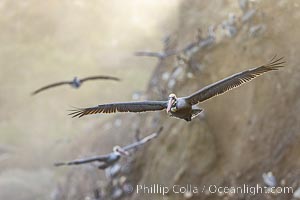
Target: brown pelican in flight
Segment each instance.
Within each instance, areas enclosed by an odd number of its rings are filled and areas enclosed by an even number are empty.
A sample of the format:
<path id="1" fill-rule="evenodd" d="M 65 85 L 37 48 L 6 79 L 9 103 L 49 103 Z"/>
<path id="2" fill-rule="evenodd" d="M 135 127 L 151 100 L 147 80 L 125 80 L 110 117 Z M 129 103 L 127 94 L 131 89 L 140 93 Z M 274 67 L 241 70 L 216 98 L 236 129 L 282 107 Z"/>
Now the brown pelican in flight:
<path id="1" fill-rule="evenodd" d="M 277 59 L 275 55 L 267 64 L 235 74 L 212 84 L 207 86 L 192 94 L 188 96 L 184 97 L 177 98 L 175 94 L 169 94 L 169 101 L 150 101 L 132 102 L 118 103 L 104 104 L 93 107 L 77 109 L 72 111 L 70 114 L 74 117 L 80 117 L 91 114 L 102 113 L 129 112 L 140 112 L 166 110 L 171 116 L 190 121 L 200 113 L 203 109 L 195 108 L 195 105 L 201 102 L 203 102 L 215 96 L 222 94 L 247 82 L 253 79 L 262 74 L 270 71 L 277 70 L 281 67 L 283 67 L 285 62 L 283 57 Z"/>
<path id="2" fill-rule="evenodd" d="M 120 79 L 116 77 L 110 76 L 91 76 L 81 79 L 77 78 L 79 77 L 73 77 L 75 78 L 71 81 L 64 81 L 51 84 L 47 85 L 36 90 L 31 94 L 34 95 L 43 91 L 50 88 L 59 86 L 64 85 L 70 85 L 74 88 L 79 88 L 82 84 L 83 82 L 91 80 L 95 80 L 102 79 L 109 80 L 120 81 Z"/>
<path id="3" fill-rule="evenodd" d="M 116 146 L 113 148 L 113 152 L 110 153 L 105 155 L 96 156 L 88 158 L 79 159 L 67 162 L 61 162 L 53 164 L 56 166 L 71 165 L 77 165 L 94 162 L 101 162 L 101 164 L 97 167 L 100 169 L 105 169 L 110 166 L 114 165 L 122 156 L 130 156 L 129 151 L 137 148 L 141 146 L 155 138 L 160 134 L 163 129 L 163 127 L 161 127 L 158 131 L 149 135 L 138 141 L 128 145 L 124 147 Z"/>

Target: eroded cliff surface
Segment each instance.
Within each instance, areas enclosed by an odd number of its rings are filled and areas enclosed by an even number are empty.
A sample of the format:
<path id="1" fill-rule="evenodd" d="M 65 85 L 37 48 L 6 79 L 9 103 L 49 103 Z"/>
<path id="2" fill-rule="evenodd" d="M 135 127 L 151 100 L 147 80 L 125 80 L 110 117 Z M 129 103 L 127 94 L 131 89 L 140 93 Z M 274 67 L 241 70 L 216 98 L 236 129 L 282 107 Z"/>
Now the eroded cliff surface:
<path id="1" fill-rule="evenodd" d="M 203 38 L 207 38 L 210 33 L 214 38 L 214 43 L 204 48 L 196 49 L 193 53 L 188 52 L 182 55 L 188 60 L 188 65 L 177 60 L 175 56 L 167 57 L 159 62 L 153 74 L 144 98 L 151 99 L 166 99 L 168 94 L 173 92 L 180 96 L 185 96 L 207 85 L 237 72 L 266 63 L 276 54 L 285 57 L 286 67 L 276 71 L 268 73 L 240 87 L 199 105 L 205 109 L 205 116 L 189 122 L 168 117 L 166 113 L 126 114 L 117 115 L 117 119 L 122 121 L 121 127 L 112 126 L 106 129 L 102 129 L 104 133 L 93 138 L 89 141 L 94 148 L 90 151 L 100 150 L 101 143 L 107 141 L 126 144 L 120 135 L 132 135 L 136 128 L 140 128 L 142 134 L 147 135 L 164 125 L 164 130 L 160 137 L 135 154 L 131 167 L 132 171 L 127 177 L 135 188 L 138 183 L 147 185 L 158 184 L 170 187 L 176 184 L 184 186 L 189 184 L 200 186 L 213 184 L 221 186 L 264 185 L 262 177 L 263 172 L 272 171 L 276 178 L 279 186 L 291 186 L 295 190 L 299 187 L 300 165 L 299 153 L 300 107 L 300 75 L 298 55 L 300 51 L 299 39 L 300 33 L 300 22 L 299 1 L 253 1 L 243 13 L 236 1 L 182 1 L 177 18 L 179 27 L 171 34 L 168 49 L 181 49 L 195 40 L 195 34 L 200 27 Z M 66 181 L 61 188 L 64 195 L 63 199 L 82 199 L 94 188 L 99 187 L 99 180 L 104 178 L 95 171 L 74 169 L 71 173 L 69 179 L 73 176 L 82 177 L 79 181 Z M 254 196 L 250 194 L 209 194 L 200 192 L 192 195 L 190 199 L 260 199 L 268 197 L 270 199 L 291 199 L 293 194 L 259 194 Z M 132 199 L 163 199 L 161 194 L 147 194 L 134 192 L 125 198 Z M 228 32 L 224 21 L 234 17 L 230 13 L 235 14 L 234 25 L 236 33 Z M 184 195 L 170 192 L 164 199 L 182 199 Z M 255 9 L 255 14 L 245 22 L 242 18 L 251 9 Z M 177 77 L 173 76 L 177 66 L 183 68 Z M 105 125 L 99 125 L 99 129 Z M 212 32 L 208 33 L 209 28 Z"/>

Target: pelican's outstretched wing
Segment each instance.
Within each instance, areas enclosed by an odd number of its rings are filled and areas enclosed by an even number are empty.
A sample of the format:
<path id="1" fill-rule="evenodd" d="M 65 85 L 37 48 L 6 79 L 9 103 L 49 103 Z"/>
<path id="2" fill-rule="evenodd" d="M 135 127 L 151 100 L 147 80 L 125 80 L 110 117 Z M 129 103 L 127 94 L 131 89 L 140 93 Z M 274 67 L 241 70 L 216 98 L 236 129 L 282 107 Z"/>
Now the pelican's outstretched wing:
<path id="1" fill-rule="evenodd" d="M 64 82 L 59 82 L 48 85 L 43 87 L 39 89 L 34 91 L 33 93 L 32 91 L 32 95 L 34 95 L 43 91 L 50 88 L 55 87 L 62 85 L 68 84 L 69 85 L 73 83 L 69 81 L 62 81 Z"/>
<path id="2" fill-rule="evenodd" d="M 125 151 L 127 151 L 142 145 L 157 137 L 161 132 L 163 129 L 163 127 L 160 127 L 160 128 L 157 132 L 153 133 L 150 135 L 149 135 L 142 139 L 136 142 L 126 146 L 122 148 Z"/>
<path id="3" fill-rule="evenodd" d="M 191 95 L 185 98 L 189 103 L 193 105 L 204 101 L 213 97 L 224 93 L 243 84 L 244 83 L 248 82 L 260 75 L 266 72 L 274 70 L 278 70 L 280 67 L 284 67 L 285 62 L 283 57 L 277 59 L 275 55 L 269 62 L 268 64 L 238 73 L 224 79 L 212 84 L 205 87 Z"/>
<path id="4" fill-rule="evenodd" d="M 135 52 L 134 55 L 137 56 L 144 56 L 155 57 L 159 57 L 159 58 L 163 56 L 164 55 L 160 52 L 153 52 L 141 51 L 137 51 L 139 52 Z"/>
<path id="5" fill-rule="evenodd" d="M 101 162 L 102 161 L 106 161 L 108 159 L 109 155 L 102 155 L 100 156 L 96 156 L 88 158 L 81 159 L 77 159 L 72 161 L 66 162 L 59 162 L 54 164 L 55 166 L 72 165 L 77 165 L 93 162 L 97 161 Z"/>
<path id="6" fill-rule="evenodd" d="M 138 112 L 155 111 L 162 110 L 167 108 L 167 101 L 144 101 L 142 102 L 132 102 L 118 103 L 104 104 L 93 107 L 87 108 L 80 108 L 75 110 L 71 110 L 71 113 L 68 115 L 72 115 L 72 117 L 81 117 L 85 115 L 101 113 L 105 113 L 126 112 Z"/>
<path id="7" fill-rule="evenodd" d="M 111 80 L 120 81 L 120 79 L 116 77 L 110 76 L 89 76 L 91 77 L 87 77 L 79 80 L 82 82 L 84 82 L 90 80 L 96 80 L 100 79 L 105 80 Z"/>
<path id="8" fill-rule="evenodd" d="M 153 52 L 143 51 L 139 51 L 134 53 L 135 56 L 141 56 L 156 57 L 161 59 L 177 54 L 178 52 L 174 50 L 169 50 L 171 51 L 163 52 Z"/>

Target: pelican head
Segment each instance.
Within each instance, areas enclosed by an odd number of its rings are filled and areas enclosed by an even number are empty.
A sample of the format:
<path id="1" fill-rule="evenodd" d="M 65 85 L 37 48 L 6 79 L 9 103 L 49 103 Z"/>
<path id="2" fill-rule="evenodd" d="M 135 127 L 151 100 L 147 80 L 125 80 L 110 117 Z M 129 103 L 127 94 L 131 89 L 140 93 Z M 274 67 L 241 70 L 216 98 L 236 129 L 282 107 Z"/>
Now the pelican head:
<path id="1" fill-rule="evenodd" d="M 169 97 L 167 108 L 167 113 L 169 113 L 172 108 L 172 107 L 176 106 L 177 98 L 175 94 L 170 94 Z"/>
<path id="2" fill-rule="evenodd" d="M 119 146 L 115 146 L 113 149 L 113 153 L 114 152 L 120 155 L 124 156 L 128 156 L 129 154 L 129 152 L 124 150 Z"/>

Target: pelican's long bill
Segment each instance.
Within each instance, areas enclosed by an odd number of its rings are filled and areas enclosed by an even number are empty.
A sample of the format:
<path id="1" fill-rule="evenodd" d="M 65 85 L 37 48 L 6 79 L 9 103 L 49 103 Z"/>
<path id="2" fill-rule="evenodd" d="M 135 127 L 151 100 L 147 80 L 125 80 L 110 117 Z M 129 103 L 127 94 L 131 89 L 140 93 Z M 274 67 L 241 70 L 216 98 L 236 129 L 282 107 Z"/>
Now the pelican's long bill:
<path id="1" fill-rule="evenodd" d="M 128 156 L 129 154 L 129 152 L 124 150 L 124 149 L 120 147 L 121 148 L 117 148 L 117 153 L 118 151 L 121 155 L 125 156 Z"/>
<path id="2" fill-rule="evenodd" d="M 166 111 L 168 112 L 166 113 L 169 113 L 172 107 L 176 100 L 175 95 L 174 94 L 170 94 L 169 97 L 168 103 Z"/>

